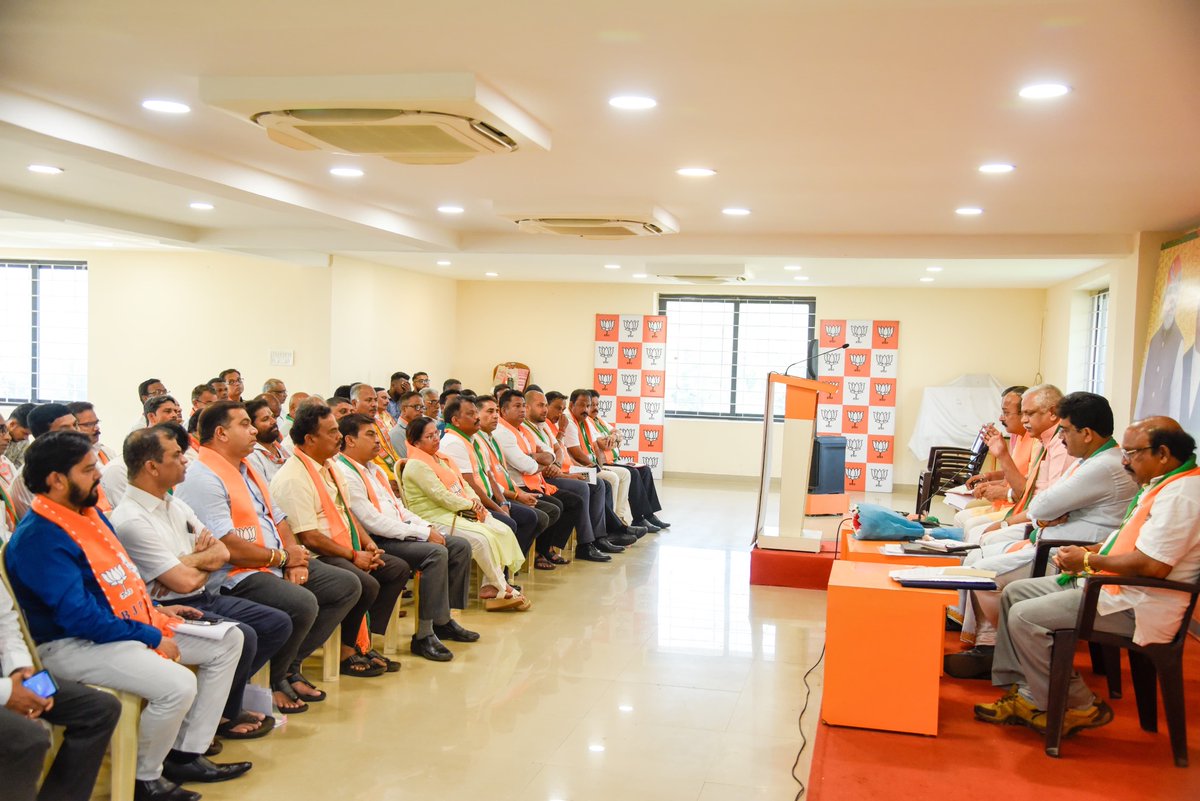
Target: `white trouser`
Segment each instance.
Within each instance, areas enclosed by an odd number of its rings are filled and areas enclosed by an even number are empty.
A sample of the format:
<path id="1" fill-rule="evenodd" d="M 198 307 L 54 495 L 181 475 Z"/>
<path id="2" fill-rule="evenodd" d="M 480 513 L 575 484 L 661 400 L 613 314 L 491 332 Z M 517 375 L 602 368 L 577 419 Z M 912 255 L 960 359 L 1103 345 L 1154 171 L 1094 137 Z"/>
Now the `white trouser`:
<path id="1" fill-rule="evenodd" d="M 457 520 L 454 529 L 454 536 L 460 536 L 470 544 L 473 559 L 481 571 L 481 586 L 491 586 L 502 592 L 508 583 L 504 575 L 505 566 L 515 573 L 525 561 L 514 534 L 504 523 L 490 514 L 485 522 Z M 439 524 L 434 526 L 445 536 L 450 536 L 450 526 Z"/>
<path id="2" fill-rule="evenodd" d="M 978 505 L 970 506 L 956 513 L 954 519 L 955 526 L 962 528 L 966 531 L 984 521 L 991 522 L 1002 518 L 1004 512 L 998 512 L 992 508 L 992 503 L 988 502 L 984 505 Z"/>
<path id="3" fill-rule="evenodd" d="M 632 523 L 632 513 L 629 502 L 629 494 L 631 475 L 629 470 L 614 470 L 605 468 L 598 471 L 598 476 L 607 482 L 611 489 L 611 495 L 614 500 L 614 512 L 623 524 L 627 526 Z"/>
<path id="4" fill-rule="evenodd" d="M 242 652 L 243 638 L 241 631 L 234 626 L 218 641 L 176 633 L 174 640 L 180 651 L 180 664 L 170 661 L 140 642 L 130 640 L 100 644 L 76 638 L 57 640 L 39 646 L 38 651 L 45 666 L 59 677 L 133 693 L 147 700 L 147 705 L 140 717 L 136 779 L 153 780 L 161 777 L 163 760 L 172 747 L 180 751 L 203 754 L 211 744 L 230 690 L 235 669 Z M 197 666 L 195 674 L 186 665 Z"/>

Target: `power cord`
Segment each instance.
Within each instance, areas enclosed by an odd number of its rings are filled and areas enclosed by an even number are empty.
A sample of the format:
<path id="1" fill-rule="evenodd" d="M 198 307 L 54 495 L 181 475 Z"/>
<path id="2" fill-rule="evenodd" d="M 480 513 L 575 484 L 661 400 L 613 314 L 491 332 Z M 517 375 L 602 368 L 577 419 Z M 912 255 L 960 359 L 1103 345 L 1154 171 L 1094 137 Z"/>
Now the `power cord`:
<path id="1" fill-rule="evenodd" d="M 804 675 L 803 679 L 806 692 L 805 701 L 798 718 L 798 727 L 802 742 L 791 771 L 792 778 L 799 784 L 800 788 L 795 797 L 795 801 L 799 801 L 806 793 L 808 788 L 796 773 L 803 753 L 808 744 L 808 740 L 803 731 L 803 721 L 804 715 L 808 708 L 812 695 L 809 683 L 809 677 L 823 661 L 825 653 L 825 646 L 823 645 L 819 657 Z"/>

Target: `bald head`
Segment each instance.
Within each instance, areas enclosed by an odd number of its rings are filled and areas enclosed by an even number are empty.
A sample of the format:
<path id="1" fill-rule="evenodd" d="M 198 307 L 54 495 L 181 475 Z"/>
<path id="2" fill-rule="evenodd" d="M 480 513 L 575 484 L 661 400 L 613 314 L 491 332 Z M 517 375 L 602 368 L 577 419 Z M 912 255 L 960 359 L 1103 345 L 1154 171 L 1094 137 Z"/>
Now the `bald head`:
<path id="1" fill-rule="evenodd" d="M 1144 484 L 1177 468 L 1195 456 L 1195 440 L 1174 419 L 1164 416 L 1155 416 L 1136 421 L 1127 428 L 1122 438 L 1121 446 L 1124 452 L 1125 469 L 1132 474 L 1140 484 Z"/>

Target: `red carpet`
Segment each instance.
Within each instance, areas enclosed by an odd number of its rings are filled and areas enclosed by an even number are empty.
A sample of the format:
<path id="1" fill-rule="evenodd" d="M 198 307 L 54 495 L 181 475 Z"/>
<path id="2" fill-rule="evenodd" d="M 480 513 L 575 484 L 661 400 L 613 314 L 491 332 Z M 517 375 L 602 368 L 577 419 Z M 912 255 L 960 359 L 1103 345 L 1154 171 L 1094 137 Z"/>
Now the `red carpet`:
<path id="1" fill-rule="evenodd" d="M 1042 738 L 1026 727 L 989 725 L 973 720 L 973 704 L 994 701 L 1002 692 L 986 682 L 942 679 L 939 732 L 936 738 L 818 725 L 808 796 L 812 801 L 856 801 L 860 799 L 915 799 L 937 801 L 956 797 L 973 801 L 1091 801 L 1095 799 L 1200 799 L 1200 642 L 1190 639 L 1185 649 L 1185 696 L 1188 707 L 1189 768 L 1175 768 L 1159 699 L 1159 733 L 1153 734 L 1140 730 L 1127 659 L 1123 656 L 1123 699 L 1109 702 L 1115 713 L 1115 721 L 1100 729 L 1085 731 L 1063 742 L 1061 759 L 1045 756 Z M 1106 697 L 1104 680 L 1084 668 L 1083 675 L 1093 690 Z M 1083 668 L 1087 663 L 1086 650 L 1081 650 L 1076 664 Z M 880 665 L 880 687 L 886 684 L 887 665 Z M 903 692 L 902 687 L 882 691 Z"/>

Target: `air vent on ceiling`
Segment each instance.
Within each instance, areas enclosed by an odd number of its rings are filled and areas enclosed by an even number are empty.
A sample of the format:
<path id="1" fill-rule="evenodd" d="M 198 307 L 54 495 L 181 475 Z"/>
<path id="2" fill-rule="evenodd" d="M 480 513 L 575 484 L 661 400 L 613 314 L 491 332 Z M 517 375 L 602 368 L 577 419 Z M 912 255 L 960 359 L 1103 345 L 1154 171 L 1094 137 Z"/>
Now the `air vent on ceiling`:
<path id="1" fill-rule="evenodd" d="M 603 240 L 615 240 L 678 233 L 678 225 L 672 216 L 660 209 L 642 206 L 635 208 L 625 208 L 616 213 L 575 213 L 576 209 L 553 214 L 525 214 L 503 213 L 501 215 L 516 223 L 520 231 L 528 233 L 578 237 Z"/>
<path id="2" fill-rule="evenodd" d="M 481 155 L 511 152 L 523 147 L 550 149 L 549 132 L 524 111 L 470 73 L 433 73 L 365 76 L 258 78 L 251 77 L 201 78 L 200 93 L 206 103 L 263 127 L 271 140 L 297 150 L 314 150 L 361 156 L 376 156 L 407 164 L 456 164 Z"/>
<path id="3" fill-rule="evenodd" d="M 752 276 L 743 264 L 648 264 L 645 271 L 658 278 L 675 282 L 689 284 L 716 285 L 747 282 Z"/>

